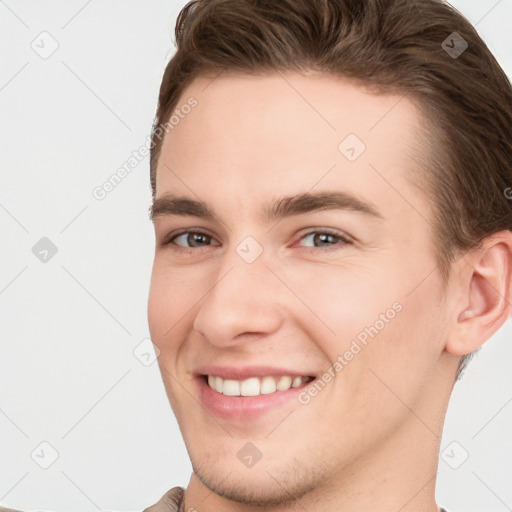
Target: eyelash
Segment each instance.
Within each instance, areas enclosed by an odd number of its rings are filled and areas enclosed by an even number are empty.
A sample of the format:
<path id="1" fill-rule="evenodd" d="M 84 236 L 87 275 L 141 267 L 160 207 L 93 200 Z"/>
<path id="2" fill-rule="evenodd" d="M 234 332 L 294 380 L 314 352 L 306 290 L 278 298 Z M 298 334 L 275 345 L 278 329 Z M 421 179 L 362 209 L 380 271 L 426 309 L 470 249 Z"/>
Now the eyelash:
<path id="1" fill-rule="evenodd" d="M 338 244 L 329 244 L 333 247 L 302 247 L 308 252 L 315 252 L 319 249 L 323 249 L 325 251 L 338 250 L 342 248 L 345 245 L 354 243 L 349 237 L 343 235 L 338 232 L 333 232 L 323 229 L 325 230 L 313 230 L 303 234 L 299 240 L 302 240 L 308 236 L 317 234 L 322 235 L 328 235 L 338 239 L 344 243 L 342 247 L 337 247 Z M 183 235 L 198 234 L 206 236 L 210 241 L 213 237 L 204 232 L 197 230 L 189 230 L 176 234 L 163 243 L 164 246 L 171 246 L 173 251 L 190 253 L 190 251 L 207 247 L 208 246 L 198 247 L 183 247 L 174 243 L 175 239 Z"/>

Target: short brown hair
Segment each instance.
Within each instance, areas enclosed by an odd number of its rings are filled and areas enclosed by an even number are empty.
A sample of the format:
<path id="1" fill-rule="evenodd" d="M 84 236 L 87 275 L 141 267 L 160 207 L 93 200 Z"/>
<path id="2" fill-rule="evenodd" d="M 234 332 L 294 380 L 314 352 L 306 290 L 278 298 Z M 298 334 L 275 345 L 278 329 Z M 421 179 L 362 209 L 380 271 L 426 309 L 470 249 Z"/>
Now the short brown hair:
<path id="1" fill-rule="evenodd" d="M 150 165 L 152 194 L 156 195 L 156 171 L 163 138 L 161 127 L 169 120 L 184 90 L 197 76 L 216 75 L 224 71 L 245 74 L 259 74 L 282 71 L 319 71 L 354 80 L 378 92 L 408 95 L 424 113 L 425 137 L 431 149 L 426 157 L 418 156 L 425 163 L 423 176 L 416 176 L 417 182 L 433 199 L 434 223 L 433 231 L 439 269 L 445 283 L 456 255 L 480 246 L 485 237 L 501 230 L 512 230 L 512 205 L 505 192 L 512 184 L 512 88 L 508 78 L 484 42 L 467 19 L 454 8 L 441 0 L 195 0 L 188 3 L 179 14 L 175 31 L 177 50 L 165 69 L 159 95 L 157 113 L 152 131 Z M 460 55 L 448 52 L 456 42 L 463 51 Z"/>

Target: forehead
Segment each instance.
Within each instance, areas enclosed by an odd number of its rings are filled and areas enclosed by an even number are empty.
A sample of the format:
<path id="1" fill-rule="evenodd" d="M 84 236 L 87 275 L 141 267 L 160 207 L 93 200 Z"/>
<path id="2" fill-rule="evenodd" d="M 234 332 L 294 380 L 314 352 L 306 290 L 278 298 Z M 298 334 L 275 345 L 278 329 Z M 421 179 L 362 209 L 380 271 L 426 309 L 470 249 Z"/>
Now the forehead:
<path id="1" fill-rule="evenodd" d="M 215 202 L 216 193 L 225 205 L 229 202 L 247 205 L 270 196 L 305 192 L 315 188 L 325 190 L 347 190 L 372 200 L 391 213 L 402 214 L 411 209 L 418 209 L 428 216 L 428 201 L 408 179 L 419 166 L 415 158 L 419 147 L 418 130 L 421 115 L 414 102 L 401 95 L 376 94 L 344 79 L 323 74 L 299 74 L 290 72 L 255 76 L 222 74 L 216 77 L 199 77 L 184 91 L 175 108 L 181 113 L 179 120 L 164 138 L 157 174 L 157 197 L 167 193 L 192 194 Z M 180 109 L 187 103 L 195 104 L 194 108 Z"/>

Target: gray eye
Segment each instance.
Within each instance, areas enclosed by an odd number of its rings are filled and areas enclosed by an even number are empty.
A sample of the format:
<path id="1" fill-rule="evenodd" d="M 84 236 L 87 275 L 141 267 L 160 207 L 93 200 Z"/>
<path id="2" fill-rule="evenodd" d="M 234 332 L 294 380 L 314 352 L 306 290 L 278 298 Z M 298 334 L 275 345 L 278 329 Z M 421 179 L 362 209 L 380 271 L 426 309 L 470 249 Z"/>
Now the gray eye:
<path id="1" fill-rule="evenodd" d="M 317 232 L 313 232 L 306 235 L 301 240 L 309 239 L 308 238 L 312 237 L 313 247 L 322 247 L 326 245 L 334 245 L 343 239 L 335 235 L 328 233 Z M 317 243 L 322 244 L 317 246 Z"/>
<path id="2" fill-rule="evenodd" d="M 186 247 L 200 247 L 204 245 L 208 245 L 208 243 L 212 237 L 203 233 L 193 232 L 185 232 L 175 237 L 172 241 L 178 245 L 183 246 L 175 241 L 181 238 L 186 237 L 184 239 L 188 245 L 183 245 Z"/>

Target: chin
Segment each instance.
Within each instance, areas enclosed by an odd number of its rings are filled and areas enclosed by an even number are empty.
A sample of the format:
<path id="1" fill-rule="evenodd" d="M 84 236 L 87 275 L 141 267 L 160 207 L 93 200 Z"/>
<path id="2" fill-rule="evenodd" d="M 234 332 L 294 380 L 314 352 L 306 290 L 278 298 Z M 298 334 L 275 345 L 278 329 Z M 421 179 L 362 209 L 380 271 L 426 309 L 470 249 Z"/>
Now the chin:
<path id="1" fill-rule="evenodd" d="M 276 456 L 277 460 L 271 461 L 263 458 L 250 468 L 245 467 L 236 456 L 236 452 L 224 453 L 224 459 L 217 453 L 204 453 L 204 443 L 201 443 L 203 450 L 197 457 L 189 452 L 194 473 L 204 486 L 217 495 L 242 504 L 263 507 L 272 507 L 289 504 L 302 497 L 313 490 L 319 488 L 326 475 L 325 465 L 318 463 L 316 471 L 314 461 L 311 461 L 311 466 L 307 467 L 290 454 L 291 459 L 288 464 L 283 464 L 284 455 Z"/>
<path id="2" fill-rule="evenodd" d="M 257 473 L 253 473 L 249 472 L 245 475 L 238 474 L 234 471 L 228 471 L 223 475 L 210 471 L 203 473 L 200 469 L 193 466 L 195 474 L 203 484 L 204 486 L 217 495 L 227 499 L 241 504 L 253 506 L 266 507 L 273 507 L 287 504 L 294 501 L 307 493 L 309 489 L 299 492 L 293 490 L 296 486 L 284 486 L 279 484 L 279 479 L 273 477 L 271 470 L 267 473 L 264 469 L 259 468 Z"/>

